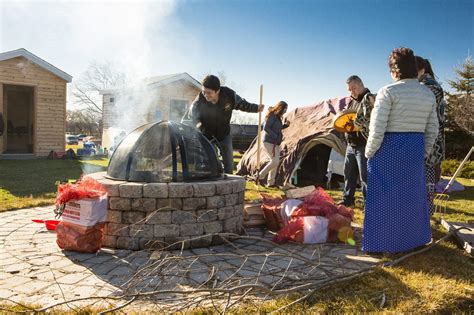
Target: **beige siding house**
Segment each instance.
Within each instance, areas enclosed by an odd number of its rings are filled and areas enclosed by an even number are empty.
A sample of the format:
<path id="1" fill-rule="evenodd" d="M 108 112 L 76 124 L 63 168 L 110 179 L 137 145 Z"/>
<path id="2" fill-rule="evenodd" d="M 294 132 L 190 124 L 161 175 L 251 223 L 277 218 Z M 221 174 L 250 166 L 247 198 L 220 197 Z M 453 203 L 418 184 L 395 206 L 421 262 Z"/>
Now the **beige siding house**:
<path id="1" fill-rule="evenodd" d="M 163 120 L 180 121 L 189 106 L 201 89 L 201 84 L 195 79 L 187 73 L 174 74 L 154 77 L 139 81 L 136 85 L 119 88 L 110 89 L 101 91 L 103 98 L 103 124 L 102 145 L 107 148 L 114 147 L 121 138 L 123 134 L 127 133 L 141 125 L 154 121 Z"/>
<path id="2" fill-rule="evenodd" d="M 0 158 L 23 156 L 42 157 L 47 156 L 51 150 L 64 151 L 65 147 L 65 135 L 67 83 L 71 83 L 71 76 L 24 49 L 19 49 L 12 51 L 0 53 L 0 112 L 3 116 L 4 126 L 4 132 L 0 139 Z"/>

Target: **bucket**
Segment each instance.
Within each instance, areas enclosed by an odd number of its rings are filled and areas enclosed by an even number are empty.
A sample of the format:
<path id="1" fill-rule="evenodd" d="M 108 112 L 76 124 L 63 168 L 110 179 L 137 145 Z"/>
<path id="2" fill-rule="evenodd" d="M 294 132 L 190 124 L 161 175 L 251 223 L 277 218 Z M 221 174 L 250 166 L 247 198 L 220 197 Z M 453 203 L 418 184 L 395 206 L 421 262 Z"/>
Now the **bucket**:
<path id="1" fill-rule="evenodd" d="M 59 220 L 42 220 L 34 219 L 31 221 L 38 223 L 44 223 L 47 229 L 51 231 L 54 231 L 59 223 L 61 221 Z"/>

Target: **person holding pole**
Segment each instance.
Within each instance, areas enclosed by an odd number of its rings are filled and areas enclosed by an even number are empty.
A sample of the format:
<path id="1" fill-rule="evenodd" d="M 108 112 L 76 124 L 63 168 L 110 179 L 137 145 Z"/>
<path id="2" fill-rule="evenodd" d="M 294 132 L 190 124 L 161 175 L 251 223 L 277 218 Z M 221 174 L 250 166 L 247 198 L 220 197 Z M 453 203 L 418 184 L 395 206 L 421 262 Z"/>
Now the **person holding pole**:
<path id="1" fill-rule="evenodd" d="M 264 151 L 270 161 L 259 173 L 259 178 L 265 178 L 268 174 L 267 183 L 267 187 L 275 187 L 275 180 L 280 159 L 280 146 L 283 137 L 282 130 L 289 126 L 288 122 L 283 123 L 283 115 L 287 112 L 288 105 L 285 101 L 280 101 L 274 106 L 270 107 L 266 116 L 263 131 L 263 141 Z"/>
<path id="2" fill-rule="evenodd" d="M 264 104 L 259 105 L 248 102 L 231 89 L 220 85 L 220 81 L 218 77 L 213 75 L 207 75 L 202 81 L 202 89 L 193 102 L 188 112 L 188 114 L 197 128 L 211 141 L 216 140 L 222 156 L 224 167 L 224 172 L 231 174 L 233 170 L 233 151 L 232 138 L 230 134 L 230 122 L 233 110 L 240 110 L 246 112 L 263 112 Z"/>

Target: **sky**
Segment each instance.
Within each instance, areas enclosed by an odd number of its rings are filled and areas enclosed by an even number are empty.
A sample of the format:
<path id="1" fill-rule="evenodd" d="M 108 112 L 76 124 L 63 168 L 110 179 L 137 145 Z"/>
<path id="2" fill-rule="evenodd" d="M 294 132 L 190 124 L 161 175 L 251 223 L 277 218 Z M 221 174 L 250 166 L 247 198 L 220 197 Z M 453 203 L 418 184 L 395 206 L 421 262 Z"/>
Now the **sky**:
<path id="1" fill-rule="evenodd" d="M 0 52 L 24 48 L 78 79 L 92 62 L 112 62 L 121 70 L 137 78 L 174 73 L 187 72 L 198 80 L 208 73 L 224 73 L 227 78 L 227 85 L 249 101 L 258 103 L 260 83 L 264 85 L 263 103 L 270 106 L 283 99 L 293 108 L 348 94 L 345 81 L 350 75 L 357 74 L 362 78 L 366 86 L 374 92 L 391 81 L 386 59 L 394 47 L 411 47 L 416 54 L 429 59 L 432 63 L 434 71 L 444 88 L 449 90 L 447 80 L 455 78 L 454 70 L 474 49 L 474 0 L 401 0 L 393 1 L 371 0 L 312 0 L 226 0 L 128 1 L 12 1 L 0 0 Z M 73 100 L 69 97 L 68 108 L 73 108 Z"/>

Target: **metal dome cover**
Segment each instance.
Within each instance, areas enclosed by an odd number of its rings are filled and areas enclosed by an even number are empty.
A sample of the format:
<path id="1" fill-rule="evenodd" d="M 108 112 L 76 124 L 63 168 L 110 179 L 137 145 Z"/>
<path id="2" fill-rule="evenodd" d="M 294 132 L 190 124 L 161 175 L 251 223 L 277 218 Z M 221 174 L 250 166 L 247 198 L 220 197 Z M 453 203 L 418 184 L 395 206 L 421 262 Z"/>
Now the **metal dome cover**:
<path id="1" fill-rule="evenodd" d="M 180 123 L 167 121 L 160 121 L 143 125 L 134 130 L 123 139 L 114 152 L 110 161 L 107 173 L 108 178 L 119 180 L 142 182 L 183 182 L 224 178 L 222 165 L 217 156 L 213 146 L 205 136 L 195 128 Z"/>

